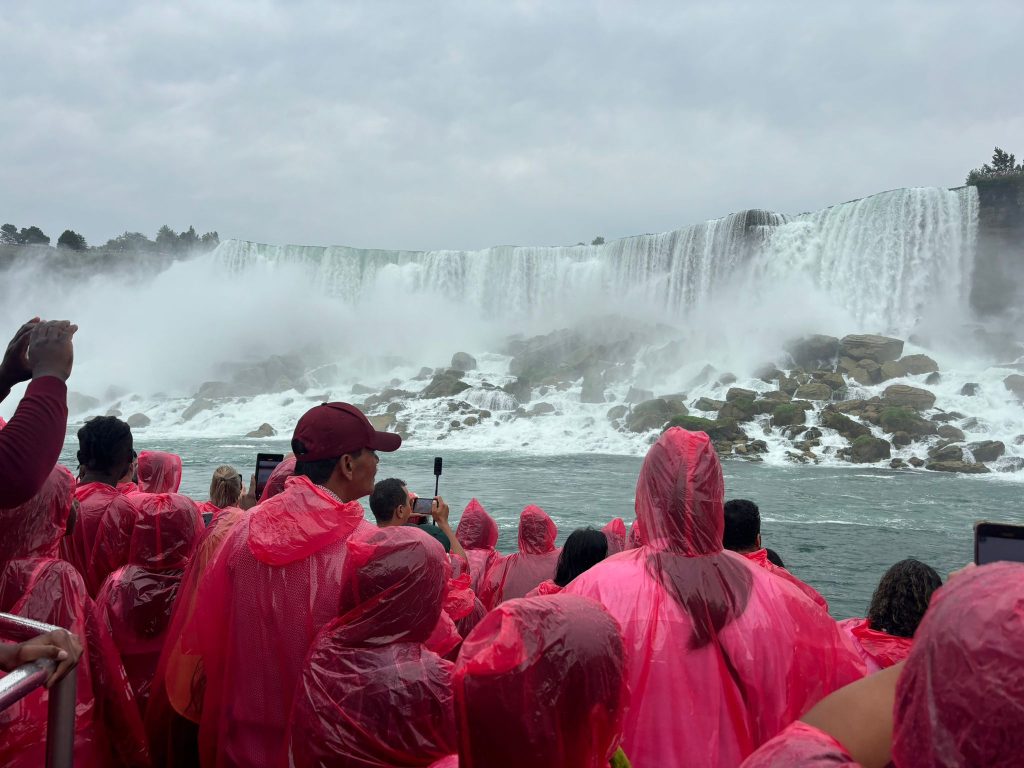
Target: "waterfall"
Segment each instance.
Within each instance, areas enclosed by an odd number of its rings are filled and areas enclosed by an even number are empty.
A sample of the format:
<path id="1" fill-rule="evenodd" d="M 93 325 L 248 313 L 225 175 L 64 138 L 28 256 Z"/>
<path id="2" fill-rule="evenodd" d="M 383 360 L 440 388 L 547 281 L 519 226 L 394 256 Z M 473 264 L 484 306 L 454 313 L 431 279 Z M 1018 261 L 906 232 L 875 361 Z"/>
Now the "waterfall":
<path id="1" fill-rule="evenodd" d="M 909 334 L 931 309 L 961 315 L 966 311 L 972 273 L 978 204 L 975 188 L 955 190 L 920 188 L 895 190 L 793 217 L 761 211 L 746 211 L 664 233 L 634 236 L 595 246 L 499 246 L 476 251 L 385 251 L 345 247 L 279 246 L 229 240 L 209 257 L 234 272 L 288 266 L 306 269 L 310 281 L 324 293 L 351 305 L 377 287 L 455 298 L 488 318 L 513 327 L 567 308 L 598 308 L 627 315 L 647 312 L 669 322 L 684 320 L 689 313 L 707 306 L 719 293 L 743 287 L 756 295 L 766 286 L 799 277 L 811 281 L 824 299 L 843 309 L 862 329 Z"/>

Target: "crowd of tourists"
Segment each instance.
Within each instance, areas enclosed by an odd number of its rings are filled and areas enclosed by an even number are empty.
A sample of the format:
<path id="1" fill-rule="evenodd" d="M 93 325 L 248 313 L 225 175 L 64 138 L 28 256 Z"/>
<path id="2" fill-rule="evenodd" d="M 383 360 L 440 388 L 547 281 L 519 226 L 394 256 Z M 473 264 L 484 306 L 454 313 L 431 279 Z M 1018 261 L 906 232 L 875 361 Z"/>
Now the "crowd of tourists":
<path id="1" fill-rule="evenodd" d="M 722 469 L 708 435 L 672 427 L 649 449 L 636 484 L 635 519 L 573 530 L 559 549 L 557 524 L 541 507 L 526 505 L 519 518 L 517 551 L 498 552 L 498 526 L 481 501 L 470 500 L 455 523 L 444 498 L 431 499 L 429 519 L 418 519 L 416 497 L 398 477 L 378 479 L 381 456 L 401 448 L 398 434 L 377 431 L 358 407 L 330 402 L 309 409 L 293 428 L 292 454 L 274 470 L 259 498 L 234 467 L 219 467 L 206 500 L 181 495 L 182 460 L 172 453 L 136 450 L 130 426 L 114 416 L 91 418 L 78 431 L 77 466 L 58 465 L 67 423 L 66 381 L 72 370 L 74 325 L 36 319 L 19 329 L 0 364 L 0 396 L 22 381 L 30 382 L 10 422 L 0 428 L 0 611 L 65 628 L 26 642 L 0 644 L 3 671 L 45 657 L 56 663 L 47 687 L 67 673 L 77 675 L 75 766 L 151 767 L 393 766 L 591 768 L 606 766 L 992 766 L 1020 764 L 1024 733 L 1024 565 L 1003 562 L 954 572 L 945 584 L 926 563 L 903 559 L 882 575 L 864 617 L 834 620 L 824 596 L 786 569 L 778 554 L 762 546 L 760 513 L 755 501 L 726 498 Z M 45 764 L 47 689 L 42 689 L 0 712 L 0 765 L 33 767 Z"/>

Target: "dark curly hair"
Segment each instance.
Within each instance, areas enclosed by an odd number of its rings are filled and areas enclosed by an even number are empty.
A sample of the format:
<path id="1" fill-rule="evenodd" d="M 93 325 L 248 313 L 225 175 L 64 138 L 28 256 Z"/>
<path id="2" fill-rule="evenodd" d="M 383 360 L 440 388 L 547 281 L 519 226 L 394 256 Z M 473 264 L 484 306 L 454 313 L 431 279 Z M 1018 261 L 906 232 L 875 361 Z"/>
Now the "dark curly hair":
<path id="1" fill-rule="evenodd" d="M 105 474 L 112 474 L 130 465 L 133 457 L 133 438 L 129 425 L 114 416 L 103 416 L 90 419 L 77 433 L 80 446 L 77 457 L 79 464 L 90 471 Z"/>
<path id="2" fill-rule="evenodd" d="M 933 592 L 943 585 L 939 575 L 933 568 L 913 558 L 909 558 L 892 565 L 882 577 L 873 595 L 867 617 L 872 629 L 895 636 L 908 638 L 913 636 L 928 607 Z"/>

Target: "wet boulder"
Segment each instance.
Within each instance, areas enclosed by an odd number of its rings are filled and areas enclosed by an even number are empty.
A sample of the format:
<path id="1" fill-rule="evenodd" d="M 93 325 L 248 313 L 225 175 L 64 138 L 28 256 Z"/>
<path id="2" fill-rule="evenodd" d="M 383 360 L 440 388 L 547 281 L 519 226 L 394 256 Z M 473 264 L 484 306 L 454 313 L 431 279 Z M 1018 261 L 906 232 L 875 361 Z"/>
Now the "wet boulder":
<path id="1" fill-rule="evenodd" d="M 420 392 L 419 397 L 423 399 L 434 399 L 454 396 L 471 387 L 461 379 L 458 373 L 450 370 L 435 374 L 425 388 Z"/>
<path id="2" fill-rule="evenodd" d="M 839 354 L 859 361 L 868 359 L 880 364 L 890 361 L 898 360 L 902 354 L 904 342 L 895 338 L 871 334 L 852 334 L 841 338 L 839 345 Z"/>
<path id="3" fill-rule="evenodd" d="M 806 414 L 805 410 L 791 403 L 783 403 L 776 406 L 772 412 L 771 423 L 771 427 L 778 427 L 802 425 L 806 422 Z"/>
<path id="4" fill-rule="evenodd" d="M 149 417 L 142 413 L 135 413 L 127 418 L 126 422 L 130 428 L 135 429 L 144 428 L 150 425 L 151 421 Z"/>
<path id="5" fill-rule="evenodd" d="M 789 341 L 783 346 L 792 360 L 794 366 L 807 369 L 834 363 L 839 350 L 839 339 L 832 336 L 813 334 Z"/>
<path id="6" fill-rule="evenodd" d="M 970 382 L 963 385 L 960 391 L 960 395 L 965 396 L 976 396 L 980 390 L 980 387 L 978 383 L 970 383 Z"/>
<path id="7" fill-rule="evenodd" d="M 477 369 L 477 362 L 475 358 L 467 353 L 463 352 L 456 352 L 452 358 L 450 368 L 458 371 L 465 372 L 471 371 Z"/>
<path id="8" fill-rule="evenodd" d="M 832 390 L 829 385 L 819 381 L 814 381 L 805 384 L 796 390 L 794 397 L 801 399 L 820 401 L 827 401 L 831 399 L 832 395 Z"/>
<path id="9" fill-rule="evenodd" d="M 1005 443 L 995 440 L 986 440 L 968 444 L 967 449 L 971 452 L 976 462 L 988 462 L 997 460 L 1005 454 Z"/>
<path id="10" fill-rule="evenodd" d="M 852 443 L 850 450 L 850 460 L 854 463 L 872 463 L 891 458 L 891 447 L 888 441 L 868 435 L 864 435 L 855 439 Z"/>
<path id="11" fill-rule="evenodd" d="M 852 441 L 862 436 L 871 435 L 870 428 L 865 425 L 855 421 L 847 416 L 841 413 L 825 410 L 820 415 L 820 422 L 822 426 L 833 429 L 848 440 Z"/>
<path id="12" fill-rule="evenodd" d="M 268 423 L 263 423 L 260 427 L 246 434 L 245 438 L 267 438 L 277 436 L 277 431 Z"/>
<path id="13" fill-rule="evenodd" d="M 928 410 L 934 407 L 936 398 L 934 394 L 924 389 L 902 384 L 893 384 L 884 390 L 882 398 L 885 405 L 891 407 L 908 407 L 918 411 Z"/>
<path id="14" fill-rule="evenodd" d="M 1024 400 L 1024 375 L 1018 374 L 1011 374 L 1004 379 L 1004 386 L 1020 400 Z"/>
<path id="15" fill-rule="evenodd" d="M 639 433 L 663 427 L 672 417 L 689 415 L 686 408 L 680 401 L 657 398 L 636 405 L 628 415 L 626 421 L 627 428 L 632 432 Z"/>
<path id="16" fill-rule="evenodd" d="M 960 461 L 933 461 L 925 464 L 925 469 L 933 471 L 957 473 L 976 474 L 989 473 L 990 469 L 982 463 L 971 463 Z"/>

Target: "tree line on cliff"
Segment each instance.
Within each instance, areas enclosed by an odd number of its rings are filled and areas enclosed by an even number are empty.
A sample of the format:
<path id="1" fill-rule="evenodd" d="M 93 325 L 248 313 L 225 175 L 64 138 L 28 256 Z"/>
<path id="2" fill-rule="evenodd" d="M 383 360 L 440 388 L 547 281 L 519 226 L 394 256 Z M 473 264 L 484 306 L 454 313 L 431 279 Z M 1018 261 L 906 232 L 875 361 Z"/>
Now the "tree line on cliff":
<path id="1" fill-rule="evenodd" d="M 164 224 L 152 240 L 140 232 L 126 232 L 109 240 L 104 245 L 91 249 L 84 236 L 67 228 L 59 237 L 56 244 L 58 248 L 74 251 L 101 250 L 110 252 L 161 253 L 169 254 L 186 253 L 197 250 L 211 250 L 219 244 L 219 234 L 215 231 L 198 234 L 193 226 L 179 233 Z M 15 224 L 7 223 L 0 226 L 0 245 L 49 245 L 52 239 L 37 226 L 18 228 Z"/>

